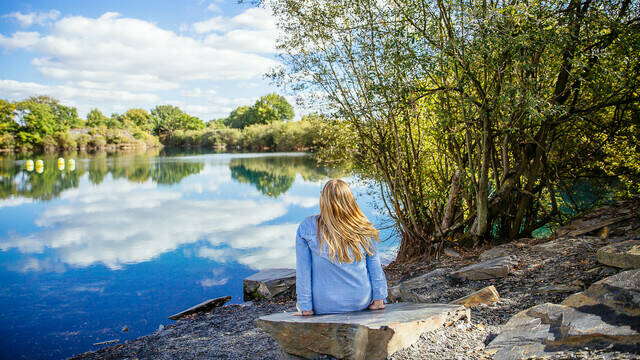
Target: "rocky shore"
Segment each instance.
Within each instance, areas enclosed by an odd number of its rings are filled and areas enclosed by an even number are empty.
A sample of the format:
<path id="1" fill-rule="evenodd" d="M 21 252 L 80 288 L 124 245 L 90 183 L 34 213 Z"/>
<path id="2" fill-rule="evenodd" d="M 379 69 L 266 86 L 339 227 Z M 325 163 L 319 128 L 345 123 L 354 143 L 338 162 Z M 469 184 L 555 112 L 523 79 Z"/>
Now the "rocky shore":
<path id="1" fill-rule="evenodd" d="M 448 303 L 491 285 L 499 293 L 499 300 L 471 307 L 471 323 L 462 320 L 422 335 L 413 345 L 393 354 L 390 359 L 491 359 L 495 358 L 564 359 L 640 359 L 640 285 L 640 272 L 635 265 L 640 258 L 640 219 L 638 202 L 629 201 L 602 208 L 578 219 L 557 231 L 554 237 L 543 239 L 523 239 L 491 248 L 471 251 L 456 249 L 435 262 L 386 267 L 391 301 L 430 303 Z M 147 336 L 92 352 L 77 355 L 72 359 L 277 359 L 279 349 L 274 340 L 255 325 L 254 320 L 263 315 L 295 310 L 295 300 L 287 293 L 268 300 L 253 301 L 240 305 L 228 305 L 206 312 L 187 316 L 176 323 Z"/>

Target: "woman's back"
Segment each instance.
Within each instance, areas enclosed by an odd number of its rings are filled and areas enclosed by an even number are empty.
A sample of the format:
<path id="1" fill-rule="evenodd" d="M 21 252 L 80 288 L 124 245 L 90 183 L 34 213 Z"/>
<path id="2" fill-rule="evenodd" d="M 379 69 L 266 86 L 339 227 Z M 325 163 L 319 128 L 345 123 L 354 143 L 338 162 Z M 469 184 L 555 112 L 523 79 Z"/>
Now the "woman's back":
<path id="1" fill-rule="evenodd" d="M 298 306 L 300 310 L 313 310 L 316 314 L 339 313 L 366 309 L 373 300 L 385 299 L 387 295 L 387 284 L 373 240 L 372 242 L 373 251 L 370 255 L 363 249 L 364 258 L 360 261 L 340 262 L 331 259 L 327 243 L 323 242 L 320 249 L 318 245 L 318 216 L 312 216 L 305 219 L 299 226 L 296 239 L 297 275 L 296 289 L 298 296 Z"/>

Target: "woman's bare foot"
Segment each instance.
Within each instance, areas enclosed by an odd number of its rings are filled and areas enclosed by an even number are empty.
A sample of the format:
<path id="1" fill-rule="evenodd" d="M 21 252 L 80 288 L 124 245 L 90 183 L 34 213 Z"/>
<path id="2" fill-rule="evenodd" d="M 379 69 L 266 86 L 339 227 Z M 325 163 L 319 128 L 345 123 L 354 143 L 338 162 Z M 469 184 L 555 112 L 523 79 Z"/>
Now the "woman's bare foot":
<path id="1" fill-rule="evenodd" d="M 309 311 L 297 311 L 299 312 L 292 314 L 295 316 L 310 316 L 314 315 L 313 309 Z"/>
<path id="2" fill-rule="evenodd" d="M 371 310 L 378 310 L 383 309 L 386 307 L 384 303 L 384 300 L 380 299 L 382 300 L 373 300 L 369 306 L 368 309 Z"/>

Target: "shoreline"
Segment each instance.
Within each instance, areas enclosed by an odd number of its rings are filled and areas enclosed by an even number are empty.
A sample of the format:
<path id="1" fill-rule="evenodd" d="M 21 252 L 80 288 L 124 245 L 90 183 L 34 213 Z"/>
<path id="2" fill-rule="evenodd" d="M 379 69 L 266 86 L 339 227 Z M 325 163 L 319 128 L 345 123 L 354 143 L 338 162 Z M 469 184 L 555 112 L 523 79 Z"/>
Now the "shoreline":
<path id="1" fill-rule="evenodd" d="M 385 268 L 392 300 L 393 287 L 422 275 L 428 274 L 417 287 L 410 289 L 419 302 L 432 303 L 448 303 L 485 287 L 494 286 L 501 297 L 498 302 L 471 307 L 471 323 L 459 321 L 449 326 L 423 334 L 416 343 L 393 354 L 390 360 L 429 359 L 491 359 L 493 354 L 485 347 L 505 329 L 505 324 L 515 315 L 536 305 L 547 303 L 559 304 L 573 294 L 584 290 L 596 282 L 625 270 L 600 264 L 596 252 L 608 243 L 640 238 L 640 217 L 632 217 L 616 226 L 606 226 L 605 235 L 599 234 L 600 229 L 575 236 L 563 236 L 540 239 L 521 239 L 487 249 L 459 250 L 461 256 L 444 256 L 430 263 L 391 264 Z M 254 320 L 263 315 L 283 311 L 295 311 L 295 299 L 288 294 L 268 300 L 227 305 L 210 311 L 191 315 L 154 333 L 115 345 L 73 356 L 70 360 L 116 359 L 130 358 L 143 359 L 190 359 L 211 358 L 236 359 L 277 359 L 279 350 L 275 341 L 254 324 Z M 617 345 L 595 341 L 587 346 L 565 347 L 542 358 L 549 359 L 635 359 L 640 358 L 640 344 Z M 508 254 L 517 258 L 517 263 L 509 274 L 503 277 L 481 280 L 456 279 L 449 275 L 454 271 L 477 262 L 488 254 L 500 256 Z M 633 210 L 633 203 L 629 202 L 624 205 Z"/>

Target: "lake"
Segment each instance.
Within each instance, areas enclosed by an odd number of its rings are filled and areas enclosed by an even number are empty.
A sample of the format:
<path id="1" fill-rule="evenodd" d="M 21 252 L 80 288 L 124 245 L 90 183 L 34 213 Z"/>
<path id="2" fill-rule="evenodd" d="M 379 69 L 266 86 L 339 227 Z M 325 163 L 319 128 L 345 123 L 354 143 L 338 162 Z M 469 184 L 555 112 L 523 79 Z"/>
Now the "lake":
<path id="1" fill-rule="evenodd" d="M 166 317 L 210 298 L 231 295 L 233 303 L 242 303 L 242 279 L 262 269 L 273 267 L 295 267 L 295 233 L 298 223 L 308 216 L 319 213 L 318 200 L 322 185 L 328 178 L 341 177 L 349 182 L 365 214 L 379 227 L 388 223 L 375 204 L 375 196 L 365 184 L 335 169 L 318 167 L 308 155 L 296 153 L 243 154 L 171 152 L 156 150 L 135 153 L 66 154 L 58 164 L 58 156 L 0 155 L 0 305 L 2 320 L 0 327 L 0 359 L 59 359 L 98 348 L 93 343 L 114 339 L 123 341 L 145 335 L 173 322 Z M 390 260 L 397 245 L 388 229 L 381 235 L 392 238 L 380 245 L 385 257 Z M 129 332 L 121 331 L 127 325 Z"/>

